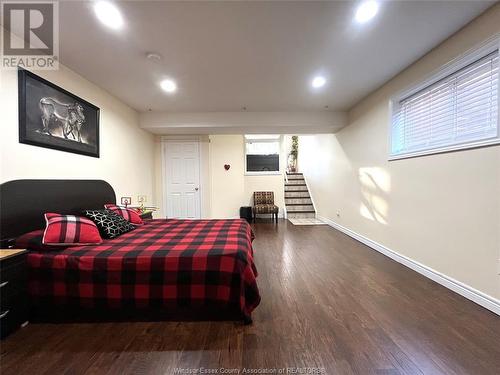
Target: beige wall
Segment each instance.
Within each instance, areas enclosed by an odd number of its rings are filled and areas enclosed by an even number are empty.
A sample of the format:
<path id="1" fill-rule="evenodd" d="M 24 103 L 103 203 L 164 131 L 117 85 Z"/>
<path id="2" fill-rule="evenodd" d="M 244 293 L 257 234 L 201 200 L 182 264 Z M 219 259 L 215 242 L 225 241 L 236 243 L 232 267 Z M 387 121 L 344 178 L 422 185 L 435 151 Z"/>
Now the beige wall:
<path id="1" fill-rule="evenodd" d="M 18 118 L 17 71 L 0 69 L 0 112 L 2 116 L 0 124 L 1 130 L 0 145 L 1 149 L 0 174 L 0 182 L 18 179 L 28 178 L 41 179 L 103 179 L 110 183 L 116 191 L 118 201 L 121 196 L 132 196 L 133 203 L 137 203 L 137 195 L 147 195 L 147 204 L 153 204 L 154 154 L 154 136 L 139 128 L 138 121 L 138 114 L 133 110 L 106 92 L 74 72 L 61 65 L 59 71 L 39 71 L 35 73 L 92 103 L 100 108 L 100 158 L 96 158 L 18 143 Z"/>
<path id="2" fill-rule="evenodd" d="M 239 217 L 239 207 L 246 205 L 251 205 L 253 200 L 252 197 L 254 191 L 274 191 L 275 195 L 275 202 L 280 208 L 281 213 L 284 206 L 284 198 L 283 175 L 251 176 L 245 175 L 245 169 L 244 140 L 243 135 L 210 135 L 210 142 L 211 200 L 211 218 L 230 218 Z M 227 172 L 224 168 L 225 163 L 231 166 Z"/>
<path id="3" fill-rule="evenodd" d="M 244 160 L 242 156 L 243 144 L 243 139 L 241 135 L 219 135 L 215 136 L 210 136 L 210 148 L 211 192 L 211 218 L 230 218 L 239 216 L 239 207 L 245 204 L 246 200 L 244 196 L 245 189 Z M 224 168 L 225 163 L 231 166 L 227 172 Z"/>
<path id="4" fill-rule="evenodd" d="M 491 36 L 500 31 L 500 5 L 496 5 L 487 12 L 383 86 L 352 109 L 349 116 L 349 125 L 334 135 L 300 137 L 299 165 L 305 173 L 320 215 L 452 278 L 495 298 L 500 297 L 500 147 L 496 146 L 388 162 L 389 99 L 393 95 L 427 76 L 447 62 Z"/>
<path id="5" fill-rule="evenodd" d="M 202 197 L 201 218 L 234 218 L 239 217 L 239 207 L 253 204 L 253 191 L 273 191 L 275 195 L 275 202 L 280 208 L 281 215 L 284 205 L 284 196 L 283 175 L 254 176 L 245 174 L 245 168 L 244 139 L 243 135 L 212 135 L 208 136 L 172 135 L 163 138 L 172 140 L 181 139 L 189 139 L 200 140 L 201 176 L 201 187 Z M 164 166 L 162 158 L 162 137 L 157 137 L 155 147 L 155 202 L 161 208 L 155 217 L 165 217 L 165 202 L 163 196 L 163 177 L 162 170 Z M 229 164 L 230 168 L 227 172 L 224 168 L 224 164 Z M 281 162 L 283 163 L 285 158 L 281 157 Z M 284 169 L 284 163 L 280 166 Z"/>

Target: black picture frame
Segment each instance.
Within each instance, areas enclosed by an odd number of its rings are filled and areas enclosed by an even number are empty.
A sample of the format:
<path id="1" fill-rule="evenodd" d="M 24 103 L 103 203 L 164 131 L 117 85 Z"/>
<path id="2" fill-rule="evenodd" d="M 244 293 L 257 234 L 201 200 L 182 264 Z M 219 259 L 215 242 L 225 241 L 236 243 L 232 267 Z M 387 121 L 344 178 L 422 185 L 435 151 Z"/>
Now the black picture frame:
<path id="1" fill-rule="evenodd" d="M 81 98 L 25 69 L 18 68 L 19 133 L 19 142 L 25 144 L 63 151 L 99 158 L 100 154 L 99 125 L 100 109 L 96 106 Z"/>

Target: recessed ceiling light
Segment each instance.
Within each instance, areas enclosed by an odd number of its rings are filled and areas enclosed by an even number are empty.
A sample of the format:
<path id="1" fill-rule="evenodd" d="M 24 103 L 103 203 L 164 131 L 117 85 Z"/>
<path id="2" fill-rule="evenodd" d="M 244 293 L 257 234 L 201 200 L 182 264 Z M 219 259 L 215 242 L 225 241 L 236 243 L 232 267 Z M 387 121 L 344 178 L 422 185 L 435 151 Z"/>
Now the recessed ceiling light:
<path id="1" fill-rule="evenodd" d="M 319 88 L 325 85 L 326 83 L 326 79 L 322 76 L 317 76 L 312 80 L 312 84 L 311 82 L 313 88 Z"/>
<path id="2" fill-rule="evenodd" d="M 116 5 L 111 2 L 105 1 L 99 1 L 94 4 L 94 10 L 97 17 L 103 24 L 112 29 L 117 30 L 123 27 L 124 22 L 121 14 L 119 10 Z"/>
<path id="3" fill-rule="evenodd" d="M 160 82 L 160 85 L 163 90 L 168 93 L 172 93 L 176 91 L 177 89 L 177 87 L 176 82 L 170 79 L 164 79 L 164 80 Z"/>
<path id="4" fill-rule="evenodd" d="M 359 23 L 364 23 L 372 19 L 377 13 L 379 8 L 379 4 L 374 0 L 369 0 L 360 4 L 357 9 L 355 16 L 356 21 Z"/>

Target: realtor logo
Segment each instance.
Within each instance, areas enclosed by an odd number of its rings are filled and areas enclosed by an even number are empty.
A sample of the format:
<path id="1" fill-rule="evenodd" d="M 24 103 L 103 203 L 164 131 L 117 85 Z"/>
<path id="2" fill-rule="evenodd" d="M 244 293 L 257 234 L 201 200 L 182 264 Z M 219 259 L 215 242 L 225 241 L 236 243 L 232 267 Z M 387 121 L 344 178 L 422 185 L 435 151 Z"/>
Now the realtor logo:
<path id="1" fill-rule="evenodd" d="M 58 15 L 58 3 L 54 1 L 5 1 L 1 3 L 2 15 L 2 67 L 8 69 L 16 69 L 20 67 L 33 70 L 53 70 L 58 69 L 58 57 L 59 43 L 58 34 L 59 30 Z"/>

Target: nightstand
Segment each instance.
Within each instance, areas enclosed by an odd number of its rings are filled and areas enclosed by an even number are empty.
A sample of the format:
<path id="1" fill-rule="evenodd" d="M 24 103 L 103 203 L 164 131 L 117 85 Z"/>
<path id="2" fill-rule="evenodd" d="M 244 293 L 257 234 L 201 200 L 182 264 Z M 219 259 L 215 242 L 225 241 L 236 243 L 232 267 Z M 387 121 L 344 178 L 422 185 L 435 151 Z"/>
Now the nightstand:
<path id="1" fill-rule="evenodd" d="M 152 217 L 153 211 L 145 211 L 139 215 L 143 219 L 153 219 L 153 215 Z"/>
<path id="2" fill-rule="evenodd" d="M 28 322 L 28 311 L 27 274 L 26 260 L 28 251 L 24 249 L 0 249 L 0 338 L 4 338 L 22 325 Z"/>

